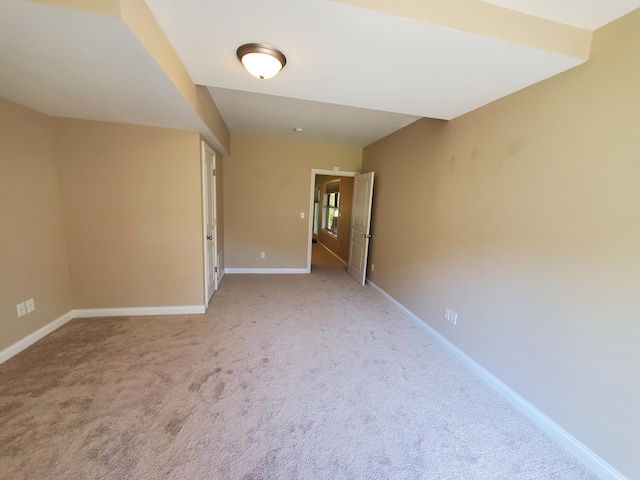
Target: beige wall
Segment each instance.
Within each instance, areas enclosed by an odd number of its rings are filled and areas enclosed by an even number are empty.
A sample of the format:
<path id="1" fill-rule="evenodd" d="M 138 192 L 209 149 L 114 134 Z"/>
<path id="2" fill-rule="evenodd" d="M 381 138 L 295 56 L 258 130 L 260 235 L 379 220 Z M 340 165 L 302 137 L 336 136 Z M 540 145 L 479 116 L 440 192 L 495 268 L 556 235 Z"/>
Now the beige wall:
<path id="1" fill-rule="evenodd" d="M 74 309 L 203 305 L 203 267 L 200 138 L 197 132 L 58 118 L 53 120 L 60 179 L 60 185 Z"/>
<path id="2" fill-rule="evenodd" d="M 640 363 L 638 353 L 640 328 L 640 59 L 640 10 L 595 32 L 592 59 L 586 64 L 447 123 L 429 120 L 420 121 L 364 149 L 363 171 L 376 171 L 373 232 L 370 261 L 375 267 L 369 278 L 627 477 L 640 479 L 640 414 Z M 455 328 L 441 317 L 445 305 L 460 314 Z"/>
<path id="3" fill-rule="evenodd" d="M 321 184 L 321 200 L 319 216 L 318 238 L 318 242 L 326 247 L 346 263 L 348 262 L 351 218 L 351 212 L 353 197 L 353 187 L 354 181 L 352 177 L 347 177 L 316 175 L 316 185 Z M 338 232 L 336 237 L 328 233 L 322 228 L 323 222 L 323 197 L 326 192 L 326 181 L 338 180 L 340 183 L 340 200 L 338 226 Z"/>
<path id="4" fill-rule="evenodd" d="M 62 217 L 55 158 L 52 123 L 49 117 L 0 98 L 0 222 L 2 233 L 0 237 L 0 351 L 71 310 L 71 298 L 65 248 Z M 16 305 L 34 297 L 36 310 L 18 319 Z"/>
<path id="5" fill-rule="evenodd" d="M 284 268 L 305 269 L 308 247 L 311 176 L 312 168 L 332 170 L 337 165 L 342 171 L 360 171 L 362 152 L 360 148 L 232 134 L 231 141 L 232 155 L 224 159 L 224 171 L 225 233 L 226 247 L 225 256 L 226 268 Z M 260 260 L 260 251 L 266 252 L 266 259 Z M 300 218 L 300 212 L 305 212 L 305 219 Z"/>

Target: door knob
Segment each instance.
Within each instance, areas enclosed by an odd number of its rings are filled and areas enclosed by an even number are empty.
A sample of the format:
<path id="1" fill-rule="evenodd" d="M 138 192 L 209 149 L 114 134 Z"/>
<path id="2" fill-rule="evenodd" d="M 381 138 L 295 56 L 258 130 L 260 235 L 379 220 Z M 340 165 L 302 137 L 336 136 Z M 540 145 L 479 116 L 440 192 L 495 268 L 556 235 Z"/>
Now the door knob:
<path id="1" fill-rule="evenodd" d="M 362 238 L 372 238 L 372 235 L 370 234 L 362 234 Z"/>
<path id="2" fill-rule="evenodd" d="M 212 236 L 207 236 L 207 238 L 206 236 L 207 240 L 211 241 L 212 240 Z"/>

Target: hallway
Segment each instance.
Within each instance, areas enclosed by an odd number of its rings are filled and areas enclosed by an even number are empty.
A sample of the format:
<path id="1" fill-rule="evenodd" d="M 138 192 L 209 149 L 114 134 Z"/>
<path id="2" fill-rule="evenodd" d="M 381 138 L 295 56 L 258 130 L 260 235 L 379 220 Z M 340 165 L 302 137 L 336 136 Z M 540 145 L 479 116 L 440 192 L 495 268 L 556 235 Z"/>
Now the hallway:
<path id="1" fill-rule="evenodd" d="M 345 264 L 341 262 L 338 258 L 319 243 L 312 243 L 312 274 L 317 269 L 327 269 L 342 270 L 346 271 L 347 268 Z"/>

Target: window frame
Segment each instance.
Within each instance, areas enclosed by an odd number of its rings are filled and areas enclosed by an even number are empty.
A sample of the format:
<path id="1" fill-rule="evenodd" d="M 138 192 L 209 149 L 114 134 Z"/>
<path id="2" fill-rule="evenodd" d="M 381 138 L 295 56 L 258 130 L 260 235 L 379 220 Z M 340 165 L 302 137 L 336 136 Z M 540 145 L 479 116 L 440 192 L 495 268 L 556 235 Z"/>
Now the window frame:
<path id="1" fill-rule="evenodd" d="M 323 186 L 323 192 L 324 192 L 322 205 L 323 207 L 323 224 L 322 228 L 325 233 L 337 239 L 339 229 L 340 207 L 340 179 L 326 182 Z"/>

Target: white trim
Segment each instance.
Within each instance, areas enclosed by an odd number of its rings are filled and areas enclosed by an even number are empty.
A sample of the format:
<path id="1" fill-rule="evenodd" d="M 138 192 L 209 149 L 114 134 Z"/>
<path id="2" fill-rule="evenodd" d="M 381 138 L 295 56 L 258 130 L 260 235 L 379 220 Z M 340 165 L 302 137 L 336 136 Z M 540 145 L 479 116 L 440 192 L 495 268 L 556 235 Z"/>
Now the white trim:
<path id="1" fill-rule="evenodd" d="M 201 314 L 205 313 L 205 306 L 197 305 L 193 306 L 156 307 L 126 308 L 90 309 L 82 309 L 70 311 L 36 331 L 28 335 L 6 348 L 0 351 L 0 364 L 5 362 L 73 319 L 78 318 L 121 316 L 171 315 L 184 314 Z"/>
<path id="2" fill-rule="evenodd" d="M 203 228 L 202 236 L 203 246 L 203 269 L 204 283 L 203 287 L 204 293 L 204 302 L 207 307 L 208 305 L 208 290 L 207 267 L 207 243 L 206 239 L 207 235 L 207 203 L 206 180 L 206 166 L 205 164 L 206 160 L 205 155 L 208 148 L 207 144 L 203 141 L 201 141 L 201 189 Z"/>
<path id="3" fill-rule="evenodd" d="M 484 381 L 564 448 L 581 462 L 595 474 L 604 480 L 627 480 L 625 477 L 587 447 L 532 405 L 483 367 L 383 290 L 368 279 L 368 284 L 407 317 L 409 321 L 419 328 L 465 364 L 470 370 Z"/>
<path id="4" fill-rule="evenodd" d="M 30 334 L 6 348 L 0 351 L 0 364 L 3 363 L 32 345 L 44 337 L 62 326 L 74 318 L 72 310 L 36 331 Z"/>
<path id="5" fill-rule="evenodd" d="M 303 268 L 240 268 L 225 268 L 225 273 L 230 274 L 306 274 L 310 272 Z"/>
<path id="6" fill-rule="evenodd" d="M 216 239 L 216 269 L 217 267 L 216 275 L 217 279 L 216 286 L 216 291 L 218 290 L 221 281 L 224 275 L 224 251 L 217 248 L 217 236 Z M 217 225 L 216 227 L 216 236 L 217 234 Z"/>
<path id="7" fill-rule="evenodd" d="M 155 307 L 110 308 L 96 309 L 80 309 L 72 311 L 74 318 L 83 318 L 119 316 L 140 316 L 163 315 L 196 314 L 204 314 L 206 310 L 206 305 L 195 305 L 193 306 L 177 306 Z"/>
<path id="8" fill-rule="evenodd" d="M 201 141 L 201 164 L 202 196 L 203 234 L 203 252 L 204 294 L 204 301 L 207 307 L 211 297 L 218 287 L 218 276 L 214 273 L 215 279 L 214 281 L 213 292 L 209 292 L 208 279 L 208 258 L 209 252 L 207 248 L 208 220 L 208 211 L 209 207 L 208 198 L 209 190 L 207 187 L 206 153 L 212 157 L 212 168 L 214 172 L 214 177 L 211 181 L 213 182 L 213 209 L 214 223 L 212 235 L 213 237 L 214 250 L 213 254 L 214 258 L 214 269 L 218 267 L 217 244 L 218 240 L 217 235 L 217 220 L 218 216 L 217 207 L 217 174 L 216 170 L 217 166 L 217 158 L 216 153 L 205 141 Z"/>
<path id="9" fill-rule="evenodd" d="M 349 264 L 346 262 L 341 258 L 327 246 L 321 242 L 318 241 L 318 245 L 322 246 L 324 248 L 338 260 L 346 266 Z"/>
<path id="10" fill-rule="evenodd" d="M 360 172 L 333 170 L 315 169 L 311 169 L 311 183 L 309 195 L 310 199 L 309 208 L 309 213 L 308 238 L 307 242 L 308 246 L 307 259 L 307 266 L 304 273 L 311 273 L 312 246 L 313 232 L 314 207 L 315 201 L 314 197 L 315 193 L 315 175 L 322 175 L 336 176 L 349 177 L 354 177 L 360 173 Z"/>
<path id="11" fill-rule="evenodd" d="M 360 174 L 360 172 L 350 171 L 333 170 L 317 169 L 312 169 L 312 173 L 315 177 L 315 175 L 335 176 L 349 177 L 353 177 L 356 175 Z M 315 183 L 313 186 L 315 187 Z"/>
<path id="12" fill-rule="evenodd" d="M 218 172 L 217 170 L 218 166 L 217 157 L 216 153 L 212 151 L 212 157 L 213 161 L 212 164 L 214 175 L 212 180 L 213 184 L 213 213 L 214 219 L 213 237 L 214 247 L 213 251 L 214 259 L 214 294 L 218 289 L 219 283 L 219 279 L 217 272 L 221 267 L 219 263 L 218 248 L 218 203 L 217 198 L 218 190 L 217 192 Z M 207 301 L 209 304 L 210 298 Z"/>

